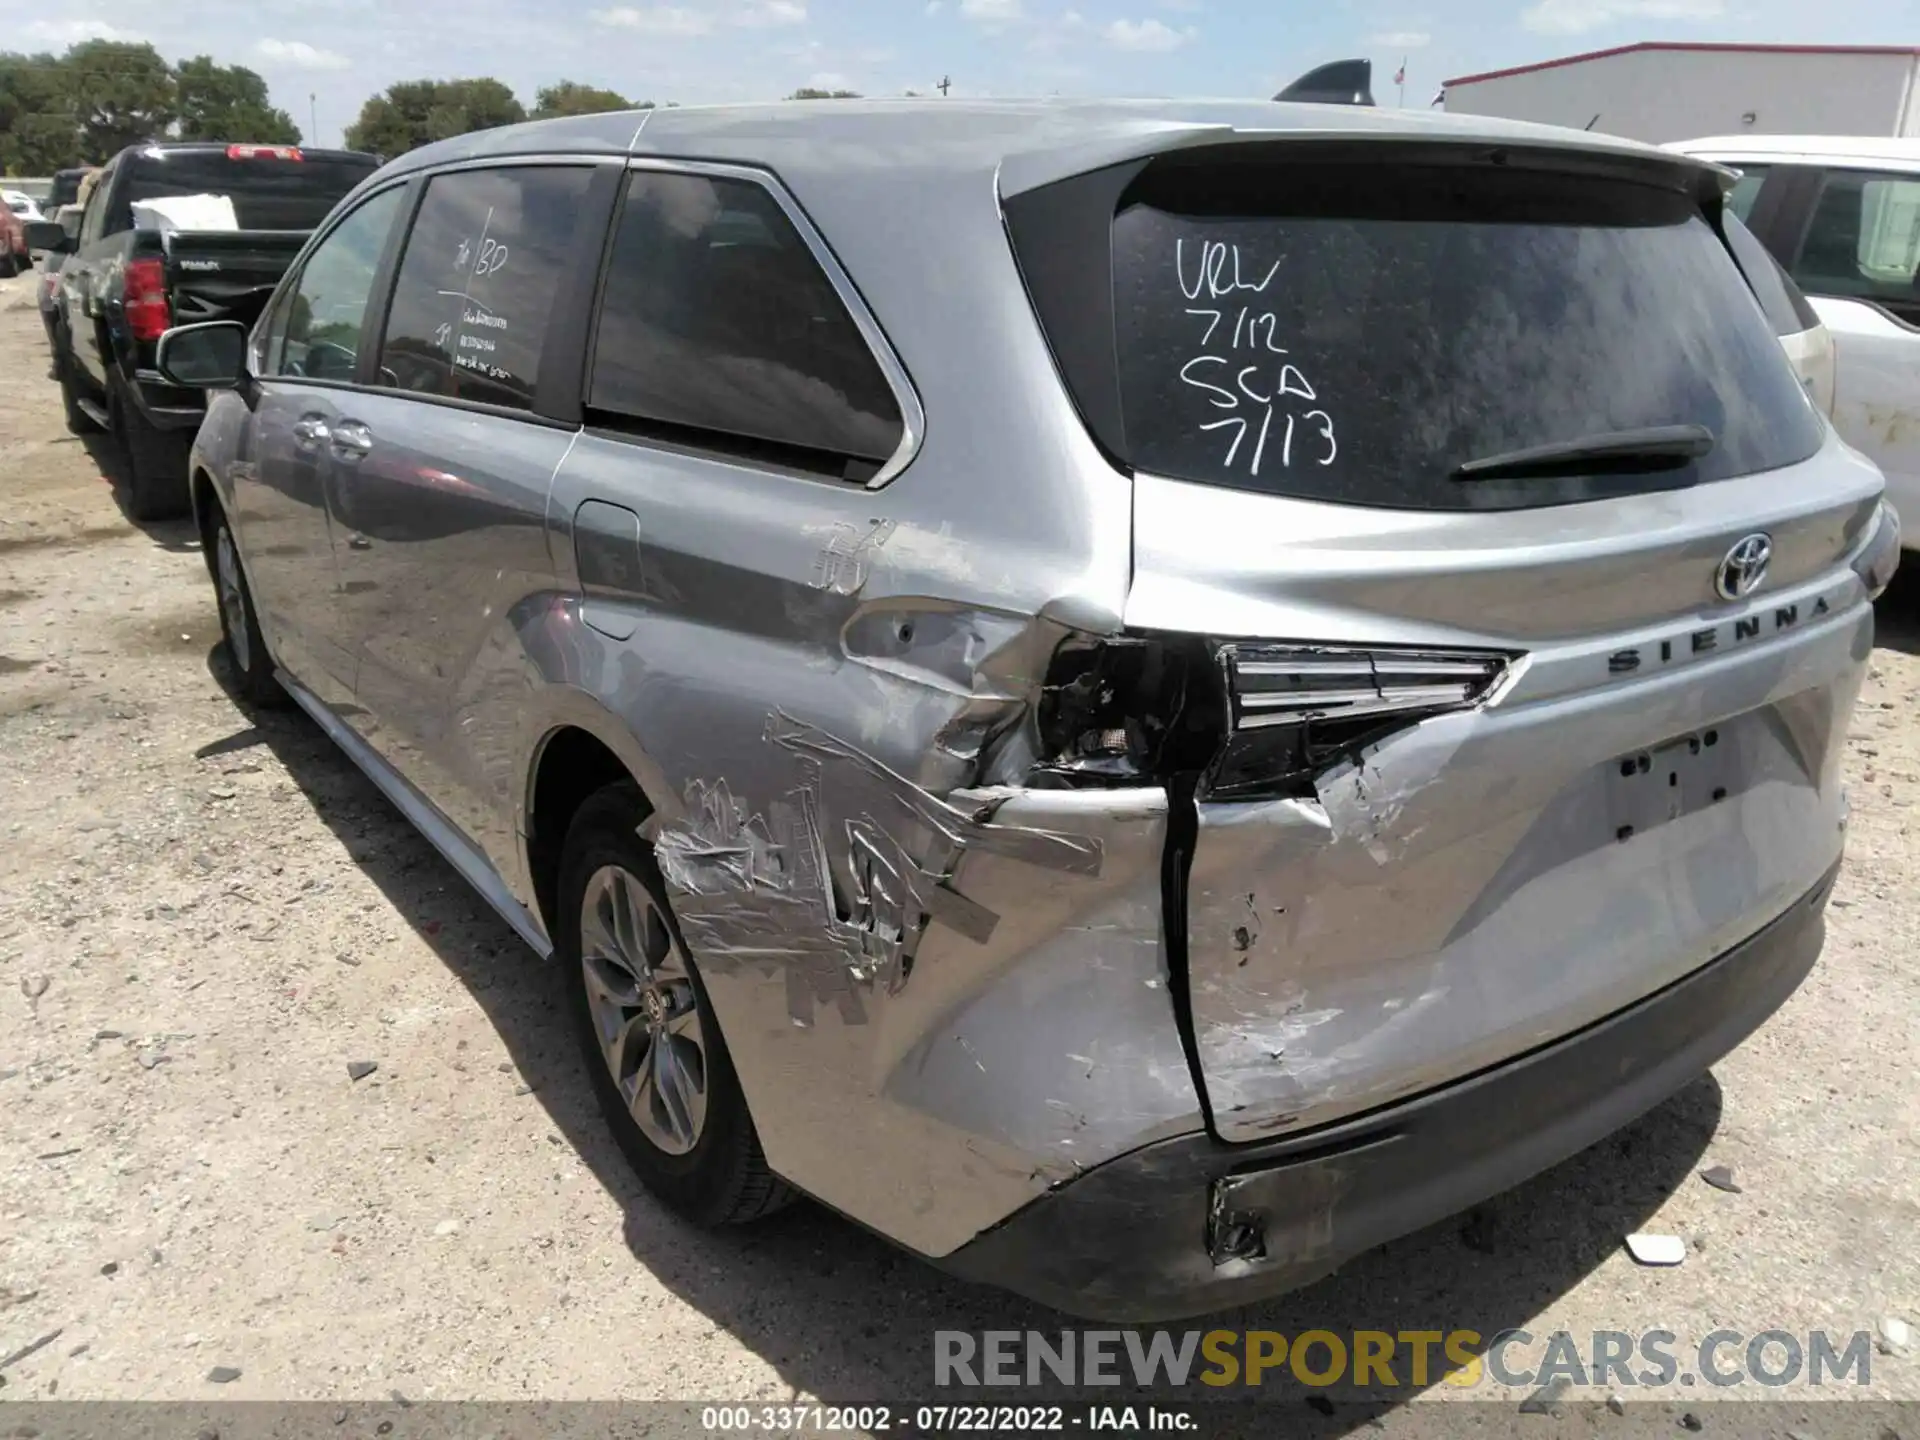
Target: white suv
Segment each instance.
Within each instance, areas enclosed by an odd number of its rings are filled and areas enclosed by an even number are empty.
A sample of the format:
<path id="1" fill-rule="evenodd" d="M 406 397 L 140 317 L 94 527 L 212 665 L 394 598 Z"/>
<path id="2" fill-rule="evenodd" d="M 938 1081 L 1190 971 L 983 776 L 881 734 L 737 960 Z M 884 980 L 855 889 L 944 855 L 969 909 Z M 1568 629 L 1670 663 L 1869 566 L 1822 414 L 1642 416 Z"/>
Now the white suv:
<path id="1" fill-rule="evenodd" d="M 1843 439 L 1879 463 L 1908 548 L 1920 547 L 1920 284 L 1920 138 L 1725 136 L 1678 142 L 1665 148 L 1727 165 L 1743 173 L 1728 202 L 1806 293 L 1833 338 L 1836 373 L 1832 420 Z"/>

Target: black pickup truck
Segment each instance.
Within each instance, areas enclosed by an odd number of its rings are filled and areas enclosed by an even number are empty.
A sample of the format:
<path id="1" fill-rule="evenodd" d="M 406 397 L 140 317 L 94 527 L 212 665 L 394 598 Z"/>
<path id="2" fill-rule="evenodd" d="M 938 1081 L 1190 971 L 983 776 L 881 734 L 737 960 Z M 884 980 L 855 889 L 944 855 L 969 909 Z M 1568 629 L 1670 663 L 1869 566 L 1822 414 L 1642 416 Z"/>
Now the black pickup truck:
<path id="1" fill-rule="evenodd" d="M 202 394 L 165 385 L 153 368 L 155 341 L 172 325 L 224 319 L 253 323 L 311 232 L 343 196 L 380 165 L 371 154 L 250 144 L 152 143 L 126 149 L 105 165 L 92 190 L 74 236 L 52 223 L 30 227 L 29 242 L 64 255 L 52 308 L 54 358 L 69 426 L 76 434 L 102 428 L 114 434 L 126 458 L 129 512 L 141 520 L 184 514 L 188 507 L 187 455 L 205 407 Z M 238 229 L 137 228 L 134 207 L 138 202 L 199 195 L 225 196 L 231 203 Z"/>

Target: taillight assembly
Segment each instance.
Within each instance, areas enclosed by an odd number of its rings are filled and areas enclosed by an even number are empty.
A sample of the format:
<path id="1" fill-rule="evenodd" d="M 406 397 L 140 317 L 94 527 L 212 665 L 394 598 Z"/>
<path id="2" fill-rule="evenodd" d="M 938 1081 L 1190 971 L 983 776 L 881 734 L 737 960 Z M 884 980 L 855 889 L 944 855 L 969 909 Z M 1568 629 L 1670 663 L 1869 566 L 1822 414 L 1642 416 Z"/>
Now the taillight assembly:
<path id="1" fill-rule="evenodd" d="M 266 158 L 300 162 L 304 157 L 299 147 L 256 144 L 229 144 L 226 153 L 228 159 L 257 159 Z"/>
<path id="2" fill-rule="evenodd" d="M 167 294 L 164 262 L 158 259 L 144 258 L 127 261 L 123 274 L 123 308 L 129 328 L 137 340 L 156 341 L 172 324 Z"/>
<path id="3" fill-rule="evenodd" d="M 1378 647 L 1301 646 L 1236 642 L 1220 646 L 1219 657 L 1227 692 L 1229 735 L 1208 780 L 1208 792 L 1225 796 L 1269 790 L 1313 773 L 1398 729 L 1439 714 L 1470 708 L 1486 699 L 1507 672 L 1511 656 L 1496 652 Z"/>
<path id="4" fill-rule="evenodd" d="M 1054 654 L 1037 714 L 1041 758 L 1028 778 L 1035 787 L 1097 788 L 1154 782 L 1172 772 L 1203 769 L 1219 746 L 1224 714 L 1204 642 L 1197 637 L 1143 636 L 1067 642 Z"/>
<path id="5" fill-rule="evenodd" d="M 1315 774 L 1399 729 L 1433 716 L 1474 707 L 1488 699 L 1508 672 L 1513 657 L 1503 652 L 1206 640 L 1200 637 L 1143 635 L 1065 644 L 1055 655 L 1037 715 L 1041 757 L 1028 782 L 1037 786 L 1095 787 L 1155 783 L 1190 774 L 1200 793 L 1224 798 L 1311 793 Z"/>

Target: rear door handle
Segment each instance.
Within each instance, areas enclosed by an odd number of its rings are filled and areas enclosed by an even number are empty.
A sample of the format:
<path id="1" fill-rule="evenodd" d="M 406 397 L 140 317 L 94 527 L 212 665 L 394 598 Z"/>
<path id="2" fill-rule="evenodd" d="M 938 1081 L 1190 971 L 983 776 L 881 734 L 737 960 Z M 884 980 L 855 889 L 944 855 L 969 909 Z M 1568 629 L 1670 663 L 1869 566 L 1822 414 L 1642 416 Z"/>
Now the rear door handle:
<path id="1" fill-rule="evenodd" d="M 335 455 L 343 459 L 356 460 L 365 457 L 371 450 L 373 442 L 369 428 L 362 423 L 348 421 L 335 426 L 331 432 L 331 447 Z"/>
<path id="2" fill-rule="evenodd" d="M 311 449 L 328 440 L 330 433 L 329 428 L 323 420 L 315 416 L 308 416 L 297 421 L 292 428 L 293 436 L 302 449 Z"/>

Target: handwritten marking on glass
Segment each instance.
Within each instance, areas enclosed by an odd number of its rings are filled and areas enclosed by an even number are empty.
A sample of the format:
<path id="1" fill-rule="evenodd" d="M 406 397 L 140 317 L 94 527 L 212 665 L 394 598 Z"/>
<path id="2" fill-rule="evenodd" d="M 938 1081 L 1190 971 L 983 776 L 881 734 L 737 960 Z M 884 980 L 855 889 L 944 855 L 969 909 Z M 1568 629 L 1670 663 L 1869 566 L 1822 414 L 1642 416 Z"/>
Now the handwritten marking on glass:
<path id="1" fill-rule="evenodd" d="M 1294 464 L 1296 429 L 1320 443 L 1302 446 L 1301 459 L 1323 467 L 1332 465 L 1339 454 L 1334 421 L 1327 409 L 1296 411 L 1291 401 L 1321 402 L 1321 397 L 1301 367 L 1290 360 L 1241 363 L 1248 351 L 1260 356 L 1288 356 L 1276 314 L 1243 304 L 1236 307 L 1230 336 L 1221 334 L 1219 348 L 1229 353 L 1200 353 L 1185 360 L 1177 375 L 1183 384 L 1205 393 L 1207 406 L 1215 410 L 1244 412 L 1197 425 L 1200 432 L 1230 431 L 1222 469 L 1235 468 L 1250 430 L 1256 435 L 1247 455 L 1250 475 L 1258 476 L 1270 459 L 1268 440 L 1279 420 L 1278 461 L 1283 470 Z M 1191 247 L 1176 238 L 1175 269 L 1182 296 L 1190 302 L 1221 299 L 1242 292 L 1264 294 L 1277 277 L 1281 262 L 1276 260 L 1264 270 L 1243 260 L 1239 245 L 1205 240 Z M 1227 310 L 1191 304 L 1184 313 L 1205 323 L 1198 345 L 1213 348 Z"/>
<path id="2" fill-rule="evenodd" d="M 437 345 L 454 350 L 453 363 L 457 368 L 497 381 L 512 381 L 511 373 L 486 358 L 498 352 L 498 337 L 476 332 L 491 331 L 502 332 L 510 328 L 508 319 L 471 293 L 474 281 L 494 274 L 506 267 L 511 249 L 490 233 L 495 210 L 489 206 L 478 237 L 462 237 L 456 251 L 456 268 L 461 272 L 460 289 L 439 289 L 439 296 L 457 302 L 457 319 L 441 323 L 434 332 Z"/>
<path id="3" fill-rule="evenodd" d="M 1276 260 L 1263 277 L 1256 282 L 1243 278 L 1239 246 L 1216 242 L 1203 242 L 1197 248 L 1199 252 L 1198 266 L 1189 285 L 1184 239 L 1176 239 L 1176 269 L 1182 292 L 1189 301 L 1198 299 L 1204 294 L 1214 299 L 1242 291 L 1264 292 L 1278 270 L 1280 262 Z"/>
<path id="4" fill-rule="evenodd" d="M 479 256 L 475 263 L 474 272 L 475 276 L 482 277 L 495 273 L 506 265 L 509 255 L 509 248 L 504 244 L 492 238 L 483 238 Z"/>

